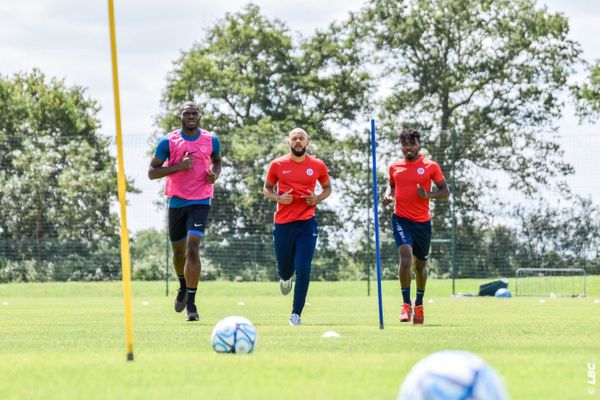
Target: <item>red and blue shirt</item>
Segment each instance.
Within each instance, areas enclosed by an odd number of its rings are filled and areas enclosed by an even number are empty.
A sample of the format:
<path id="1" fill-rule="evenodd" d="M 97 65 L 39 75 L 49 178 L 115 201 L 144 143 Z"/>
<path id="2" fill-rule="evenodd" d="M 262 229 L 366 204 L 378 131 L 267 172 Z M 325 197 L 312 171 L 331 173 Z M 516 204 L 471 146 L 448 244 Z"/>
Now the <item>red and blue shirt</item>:
<path id="1" fill-rule="evenodd" d="M 266 176 L 266 182 L 272 185 L 277 185 L 277 194 L 281 195 L 291 190 L 290 194 L 294 197 L 291 204 L 285 205 L 278 203 L 274 218 L 275 223 L 285 223 L 303 220 L 307 220 L 313 217 L 315 212 L 316 206 L 307 204 L 304 198 L 314 192 L 317 180 L 322 185 L 328 184 L 329 180 L 328 170 L 324 162 L 307 154 L 304 160 L 297 162 L 288 154 L 272 161 L 268 169 Z"/>
<path id="2" fill-rule="evenodd" d="M 395 203 L 394 214 L 399 217 L 406 218 L 415 222 L 425 222 L 431 220 L 430 207 L 430 200 L 421 198 L 417 194 L 417 184 L 427 191 L 431 191 L 432 181 L 436 183 L 441 183 L 445 178 L 439 166 L 435 161 L 427 160 L 421 155 L 417 160 L 409 161 L 405 159 L 392 163 L 389 167 L 389 181 L 390 185 L 395 187 L 394 192 Z"/>

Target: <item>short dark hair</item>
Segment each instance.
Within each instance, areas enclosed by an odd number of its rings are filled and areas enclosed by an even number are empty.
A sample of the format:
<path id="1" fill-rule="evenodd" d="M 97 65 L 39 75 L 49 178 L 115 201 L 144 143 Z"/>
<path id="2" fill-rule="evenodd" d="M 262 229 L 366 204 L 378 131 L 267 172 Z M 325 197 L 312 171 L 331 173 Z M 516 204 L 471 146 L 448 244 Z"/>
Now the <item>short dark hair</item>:
<path id="1" fill-rule="evenodd" d="M 185 108 L 189 106 L 193 106 L 198 109 L 198 105 L 193 101 L 189 100 L 187 101 L 185 101 L 180 104 L 179 112 L 182 113 Z"/>
<path id="2" fill-rule="evenodd" d="M 402 143 L 406 141 L 408 142 L 421 143 L 421 133 L 416 129 L 408 128 L 406 128 L 401 130 L 400 135 L 400 142 Z"/>

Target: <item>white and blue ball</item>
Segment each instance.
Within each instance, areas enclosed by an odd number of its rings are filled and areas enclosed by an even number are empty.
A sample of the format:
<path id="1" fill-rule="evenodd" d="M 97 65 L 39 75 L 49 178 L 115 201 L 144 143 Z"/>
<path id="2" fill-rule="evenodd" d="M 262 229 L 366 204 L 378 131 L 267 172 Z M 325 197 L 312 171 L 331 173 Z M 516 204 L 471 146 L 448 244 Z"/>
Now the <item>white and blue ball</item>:
<path id="1" fill-rule="evenodd" d="M 495 297 L 502 298 L 511 298 L 512 296 L 511 292 L 506 288 L 499 288 L 495 293 Z"/>
<path id="2" fill-rule="evenodd" d="M 257 335 L 256 330 L 252 323 L 246 318 L 239 316 L 230 316 L 223 319 L 216 324 L 212 332 L 211 337 L 212 346 L 215 352 L 220 353 L 227 353 L 244 354 L 253 352 L 255 348 L 257 340 Z"/>
<path id="3" fill-rule="evenodd" d="M 504 383 L 494 369 L 479 357 L 469 352 L 453 350 L 447 350 L 431 354 L 414 365 L 402 384 L 398 397 L 399 400 L 449 400 L 458 399 L 485 400 L 503 400 L 508 398 Z"/>

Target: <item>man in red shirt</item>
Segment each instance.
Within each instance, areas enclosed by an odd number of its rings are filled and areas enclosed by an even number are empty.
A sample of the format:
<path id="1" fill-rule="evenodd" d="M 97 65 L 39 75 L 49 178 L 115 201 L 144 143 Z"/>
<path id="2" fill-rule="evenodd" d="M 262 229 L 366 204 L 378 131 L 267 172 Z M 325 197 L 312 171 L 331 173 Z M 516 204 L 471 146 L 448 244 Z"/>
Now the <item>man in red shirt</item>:
<path id="1" fill-rule="evenodd" d="M 421 148 L 420 132 L 413 129 L 403 129 L 400 134 L 401 148 L 404 158 L 391 164 L 389 168 L 389 186 L 383 199 L 384 206 L 395 201 L 394 212 L 392 218 L 392 228 L 400 259 L 399 276 L 404 303 L 400 315 L 400 322 L 408 322 L 412 319 L 413 324 L 424 324 L 423 299 L 427 278 L 426 262 L 428 257 L 432 232 L 431 221 L 431 215 L 429 211 L 429 199 L 447 199 L 450 193 L 446 180 L 437 162 L 425 159 L 419 152 Z M 416 282 L 417 288 L 414 311 L 414 317 L 410 295 L 411 275 L 411 267 L 413 263 L 413 255 L 416 275 Z M 437 185 L 437 190 L 432 190 L 432 181 Z"/>
<path id="2" fill-rule="evenodd" d="M 288 134 L 288 142 L 290 153 L 274 160 L 269 165 L 263 189 L 264 195 L 269 199 L 278 203 L 274 218 L 274 245 L 278 275 L 280 279 L 280 291 L 285 296 L 292 290 L 292 275 L 296 274 L 296 282 L 292 312 L 289 321 L 292 326 L 301 325 L 300 317 L 304 306 L 310 280 L 311 264 L 317 241 L 317 222 L 314 216 L 317 205 L 331 195 L 331 188 L 328 170 L 324 162 L 307 154 L 306 149 L 309 143 L 308 135 L 303 129 L 295 128 Z M 323 191 L 315 195 L 315 187 L 318 180 Z M 277 190 L 273 189 L 277 184 Z"/>

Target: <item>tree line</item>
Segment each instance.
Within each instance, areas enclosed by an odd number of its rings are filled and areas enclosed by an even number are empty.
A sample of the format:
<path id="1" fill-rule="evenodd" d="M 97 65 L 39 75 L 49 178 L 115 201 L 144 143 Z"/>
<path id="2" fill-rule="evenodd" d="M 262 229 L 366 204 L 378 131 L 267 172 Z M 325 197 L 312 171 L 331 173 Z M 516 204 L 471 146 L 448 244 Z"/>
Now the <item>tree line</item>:
<path id="1" fill-rule="evenodd" d="M 399 157 L 399 127 L 417 127 L 424 132 L 424 149 L 439 164 L 451 183 L 452 201 L 435 203 L 433 229 L 440 242 L 432 248 L 432 271 L 439 276 L 447 276 L 455 262 L 458 276 L 512 275 L 519 266 L 581 266 L 598 273 L 600 231 L 598 206 L 568 189 L 563 179 L 574 172 L 557 141 L 555 126 L 563 111 L 565 98 L 574 98 L 580 118 L 598 118 L 598 64 L 589 66 L 590 78 L 582 84 L 569 86 L 568 79 L 580 65 L 586 65 L 579 44 L 568 38 L 568 19 L 530 0 L 483 0 L 406 1 L 370 0 L 358 11 L 305 38 L 293 34 L 284 22 L 264 16 L 258 6 L 250 4 L 212 24 L 191 48 L 182 51 L 167 78 L 152 144 L 163 134 L 179 126 L 176 110 L 181 101 L 193 99 L 201 106 L 203 128 L 216 132 L 221 140 L 224 168 L 216 188 L 210 231 L 203 245 L 209 279 L 273 279 L 271 237 L 273 208 L 262 196 L 263 172 L 271 159 L 287 152 L 283 137 L 295 126 L 303 127 L 311 136 L 311 151 L 328 164 L 337 199 L 319 210 L 320 242 L 313 272 L 320 279 L 364 278 L 372 258 L 372 243 L 369 140 L 365 115 L 376 115 L 378 123 L 379 188 L 386 186 L 386 164 Z M 49 270 L 47 261 L 36 261 L 36 253 L 49 257 L 71 240 L 83 248 L 73 253 L 72 267 L 61 279 L 111 279 L 118 273 L 115 255 L 118 225 L 109 205 L 115 199 L 114 162 L 107 150 L 107 143 L 96 135 L 98 104 L 85 97 L 82 87 L 67 88 L 61 80 L 47 80 L 39 70 L 0 80 L 0 145 L 10 157 L 2 163 L 0 225 L 1 279 L 16 279 L 12 265 L 26 260 Z M 133 241 L 141 278 L 158 278 L 161 273 L 154 260 L 162 260 L 163 250 L 152 251 L 162 233 L 142 232 Z M 89 269 L 84 260 L 97 253 L 107 258 Z M 397 255 L 391 243 L 383 243 L 382 253 L 391 260 Z M 500 198 L 498 186 L 504 185 L 519 201 Z M 388 210 L 381 210 L 382 230 L 389 229 Z M 395 262 L 390 262 L 384 276 L 395 278 Z M 86 146 L 99 157 L 84 157 L 80 146 Z M 24 271 L 20 279 L 42 279 L 44 274 L 31 278 Z M 449 237 L 455 238 L 455 247 L 446 243 Z M 17 206 L 25 206 L 26 212 L 15 212 Z M 53 247 L 43 248 L 49 238 Z M 94 221 L 93 228 L 81 221 Z"/>

